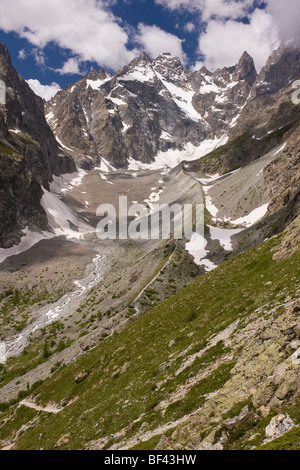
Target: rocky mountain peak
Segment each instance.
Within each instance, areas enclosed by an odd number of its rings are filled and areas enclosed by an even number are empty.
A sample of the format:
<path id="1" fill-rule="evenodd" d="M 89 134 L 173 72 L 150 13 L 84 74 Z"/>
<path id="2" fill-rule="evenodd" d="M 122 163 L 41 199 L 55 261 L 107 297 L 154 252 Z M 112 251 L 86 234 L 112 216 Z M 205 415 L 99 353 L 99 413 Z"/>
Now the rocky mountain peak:
<path id="1" fill-rule="evenodd" d="M 152 64 L 152 60 L 144 50 L 139 56 L 132 60 L 129 64 L 125 66 L 122 70 L 123 71 L 127 69 L 134 69 L 137 67 L 147 67 L 148 65 L 151 66 Z"/>
<path id="2" fill-rule="evenodd" d="M 5 44 L 4 44 L 0 42 L 0 66 L 2 69 L 2 74 L 4 70 L 10 66 L 11 66 L 11 60 L 9 52 Z"/>
<path id="3" fill-rule="evenodd" d="M 36 96 L 27 83 L 16 71 L 12 65 L 6 46 L 0 43 L 0 79 L 6 84 L 6 103 L 0 114 L 0 199 L 0 246 L 8 246 L 20 240 L 20 232 L 26 225 L 34 224 L 40 228 L 45 228 L 46 220 L 45 214 L 39 203 L 42 193 L 41 185 L 48 190 L 53 175 L 75 171 L 75 165 L 72 159 L 59 148 L 51 130 L 46 121 L 44 113 L 44 103 L 41 97 Z"/>
<path id="4" fill-rule="evenodd" d="M 163 54 L 159 56 L 154 60 L 154 69 L 156 73 L 164 79 L 168 81 L 172 82 L 180 86 L 180 84 L 186 87 L 186 83 L 191 74 L 191 72 L 184 67 L 178 57 L 171 56 L 170 54 Z"/>
<path id="5" fill-rule="evenodd" d="M 267 95 L 275 93 L 284 88 L 292 84 L 293 81 L 299 79 L 300 75 L 300 49 L 295 47 L 281 45 L 277 50 L 273 52 L 258 76 L 251 96 L 253 97 Z"/>
<path id="6" fill-rule="evenodd" d="M 78 164 L 84 168 L 96 166 L 102 157 L 116 167 L 126 167 L 130 161 L 137 160 L 143 163 L 151 163 L 159 152 L 182 147 L 188 143 L 197 146 L 203 141 L 223 138 L 233 121 L 236 120 L 250 94 L 251 86 L 256 77 L 253 59 L 245 52 L 238 65 L 230 68 L 223 68 L 212 73 L 204 67 L 194 73 L 184 67 L 179 58 L 165 52 L 153 60 L 144 52 L 115 74 L 111 75 L 104 70 L 92 72 L 67 90 L 59 93 L 47 106 L 48 121 L 53 131 L 66 150 L 70 148 Z M 71 91 L 77 90 L 74 97 Z"/>
<path id="7" fill-rule="evenodd" d="M 257 77 L 257 73 L 254 62 L 253 58 L 246 52 L 244 52 L 238 63 L 238 64 L 234 73 L 233 78 L 235 81 L 239 81 L 244 80 L 251 86 L 253 85 Z"/>

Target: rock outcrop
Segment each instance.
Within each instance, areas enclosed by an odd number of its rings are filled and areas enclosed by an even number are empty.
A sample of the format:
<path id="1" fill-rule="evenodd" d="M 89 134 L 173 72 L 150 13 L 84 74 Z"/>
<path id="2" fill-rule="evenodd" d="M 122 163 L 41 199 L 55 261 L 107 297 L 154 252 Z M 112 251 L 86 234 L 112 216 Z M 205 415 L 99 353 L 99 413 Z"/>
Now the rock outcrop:
<path id="1" fill-rule="evenodd" d="M 60 149 L 44 117 L 44 105 L 43 100 L 35 95 L 26 82 L 14 69 L 6 46 L 0 43 L 0 79 L 4 82 L 6 90 L 6 104 L 0 105 L 0 247 L 7 248 L 19 242 L 23 229 L 28 226 L 44 229 L 48 226 L 46 215 L 40 204 L 40 200 L 43 194 L 41 186 L 48 189 L 53 175 L 76 171 L 74 161 Z"/>
<path id="2" fill-rule="evenodd" d="M 153 60 L 143 53 L 113 76 L 104 70 L 94 71 L 65 90 L 58 93 L 46 106 L 47 120 L 57 138 L 83 168 L 92 168 L 98 165 L 103 159 L 117 168 L 127 167 L 132 160 L 144 163 L 152 163 L 156 154 L 172 149 L 182 150 L 187 143 L 197 146 L 207 139 L 219 139 L 224 136 L 232 124 L 238 117 L 251 91 L 251 87 L 257 76 L 253 60 L 246 52 L 236 66 L 219 70 L 212 74 L 205 68 L 193 73 L 184 67 L 179 59 L 168 54 L 163 54 Z"/>

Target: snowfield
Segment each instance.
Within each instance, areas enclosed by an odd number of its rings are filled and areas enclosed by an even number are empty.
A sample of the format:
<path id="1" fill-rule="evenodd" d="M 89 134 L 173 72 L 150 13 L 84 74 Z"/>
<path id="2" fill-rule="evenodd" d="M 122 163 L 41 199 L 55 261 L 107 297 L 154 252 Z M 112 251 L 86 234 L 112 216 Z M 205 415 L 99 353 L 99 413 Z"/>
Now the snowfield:
<path id="1" fill-rule="evenodd" d="M 128 170 L 132 171 L 145 170 L 153 170 L 169 168 L 173 168 L 184 161 L 191 161 L 199 159 L 220 146 L 225 144 L 228 140 L 228 136 L 224 135 L 221 139 L 208 139 L 204 141 L 197 147 L 190 143 L 186 143 L 184 150 L 172 149 L 165 152 L 159 151 L 154 162 L 147 164 L 143 163 L 132 158 L 128 158 Z"/>

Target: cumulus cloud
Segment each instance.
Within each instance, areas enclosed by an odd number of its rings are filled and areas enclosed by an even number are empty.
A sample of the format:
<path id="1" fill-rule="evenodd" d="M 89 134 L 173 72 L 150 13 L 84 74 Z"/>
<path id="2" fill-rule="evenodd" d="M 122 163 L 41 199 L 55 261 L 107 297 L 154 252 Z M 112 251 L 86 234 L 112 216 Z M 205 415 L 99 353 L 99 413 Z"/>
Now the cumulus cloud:
<path id="1" fill-rule="evenodd" d="M 273 50 L 279 45 L 277 33 L 274 29 L 272 16 L 263 10 L 256 10 L 251 16 L 250 24 L 246 24 L 232 20 L 225 22 L 221 22 L 217 20 L 210 21 L 207 26 L 206 31 L 201 34 L 199 40 L 199 50 L 205 57 L 205 64 L 209 69 L 214 70 L 221 67 L 234 65 L 245 50 L 254 58 L 257 69 L 260 70 Z"/>
<path id="2" fill-rule="evenodd" d="M 189 22 L 185 24 L 184 29 L 186 31 L 190 33 L 192 33 L 195 29 L 196 27 L 194 23 L 190 22 Z"/>
<path id="3" fill-rule="evenodd" d="M 300 15 L 299 0 L 286 0 L 282 1 L 274 0 L 268 0 L 267 10 L 271 15 L 273 20 L 274 26 L 278 32 L 280 38 L 283 42 L 294 41 L 300 42 Z"/>
<path id="4" fill-rule="evenodd" d="M 189 10 L 194 9 L 198 9 L 200 8 L 200 4 L 203 3 L 203 0 L 155 0 L 155 3 L 161 5 L 165 8 L 172 10 L 188 9 Z"/>
<path id="5" fill-rule="evenodd" d="M 55 71 L 59 73 L 61 75 L 75 74 L 82 75 L 82 73 L 80 70 L 80 59 L 76 57 L 71 57 L 63 64 L 62 68 L 58 69 L 55 69 Z"/>
<path id="6" fill-rule="evenodd" d="M 19 49 L 18 55 L 18 59 L 20 60 L 24 60 L 26 57 L 26 53 L 25 49 L 21 49 L 20 51 Z"/>
<path id="7" fill-rule="evenodd" d="M 226 18 L 237 18 L 243 16 L 247 13 L 254 3 L 254 0 L 155 0 L 155 2 L 170 10 L 187 10 L 193 12 L 201 12 L 202 21 L 207 22 L 211 17 Z"/>
<path id="8" fill-rule="evenodd" d="M 102 66 L 115 69 L 133 59 L 138 51 L 127 50 L 128 35 L 125 29 L 119 24 L 117 18 L 107 9 L 112 2 L 108 0 L 49 0 L 45 2 L 38 0 L 15 0 L 5 4 L 5 8 L 1 8 L 0 28 L 7 32 L 14 31 L 41 50 L 52 41 L 62 48 L 70 50 L 74 55 L 78 55 L 84 61 L 94 61 Z"/>
<path id="9" fill-rule="evenodd" d="M 155 2 L 170 10 L 184 10 L 198 14 L 203 24 L 203 30 L 200 34 L 199 41 L 199 54 L 205 57 L 205 64 L 212 70 L 218 67 L 234 65 L 245 49 L 254 57 L 258 70 L 262 67 L 271 53 L 279 44 L 279 40 L 292 43 L 300 42 L 300 17 L 299 0 L 263 0 L 241 0 L 155 0 Z M 245 17 L 249 20 L 245 23 L 240 20 Z M 197 69 L 201 66 L 203 62 L 197 62 Z M 258 8 L 266 4 L 266 9 Z"/>
<path id="10" fill-rule="evenodd" d="M 155 57 L 165 52 L 169 52 L 173 55 L 180 58 L 183 63 L 186 63 L 187 59 L 185 54 L 182 48 L 182 40 L 176 36 L 163 30 L 156 26 L 150 26 L 143 24 L 139 24 L 138 28 L 139 32 L 135 35 L 135 40 L 140 46 L 143 49 L 147 52 L 153 57 Z"/>
<path id="11" fill-rule="evenodd" d="M 50 85 L 43 85 L 36 79 L 31 79 L 27 80 L 27 82 L 30 87 L 34 92 L 37 95 L 43 98 L 47 101 L 49 100 L 56 95 L 57 92 L 61 90 L 60 86 L 56 83 L 54 82 Z"/>

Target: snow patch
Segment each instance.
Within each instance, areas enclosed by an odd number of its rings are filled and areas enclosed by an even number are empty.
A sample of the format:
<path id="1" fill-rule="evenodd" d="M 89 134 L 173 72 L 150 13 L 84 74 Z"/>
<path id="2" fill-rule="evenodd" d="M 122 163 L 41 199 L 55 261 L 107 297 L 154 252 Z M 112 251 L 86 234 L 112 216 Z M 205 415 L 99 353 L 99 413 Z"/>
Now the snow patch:
<path id="1" fill-rule="evenodd" d="M 187 117 L 195 122 L 203 121 L 202 116 L 197 112 L 193 106 L 192 102 L 195 92 L 192 90 L 185 89 L 177 86 L 172 83 L 168 82 L 156 71 L 156 75 L 167 89 L 168 90 L 177 106 L 184 112 Z"/>
<path id="2" fill-rule="evenodd" d="M 205 266 L 206 271 L 210 271 L 216 268 L 217 266 L 209 260 L 206 257 L 209 252 L 205 249 L 208 243 L 206 239 L 201 235 L 197 233 L 193 233 L 191 241 L 186 244 L 185 248 L 189 253 L 189 254 L 193 256 L 195 264 L 199 266 Z"/>
<path id="3" fill-rule="evenodd" d="M 109 98 L 111 102 L 112 101 L 115 105 L 119 106 L 126 105 L 128 104 L 124 101 L 120 99 L 116 98 L 114 98 L 110 96 Z"/>
<path id="4" fill-rule="evenodd" d="M 64 236 L 68 239 L 80 239 L 85 234 L 94 232 L 94 229 L 79 219 L 77 213 L 69 208 L 66 204 L 59 199 L 57 195 L 51 193 L 42 187 L 44 193 L 41 200 L 41 204 L 47 215 L 49 225 L 56 236 Z M 69 225 L 72 224 L 73 228 Z"/>
<path id="5" fill-rule="evenodd" d="M 95 167 L 95 171 L 96 170 L 106 173 L 109 173 L 111 171 L 116 171 L 116 169 L 106 160 L 102 157 L 101 158 L 101 162 L 100 167 Z"/>
<path id="6" fill-rule="evenodd" d="M 70 151 L 72 152 L 74 151 L 62 143 L 62 142 L 56 135 L 55 137 L 57 141 L 61 147 L 65 148 L 65 149 Z"/>
<path id="7" fill-rule="evenodd" d="M 183 161 L 191 161 L 196 160 L 204 156 L 221 145 L 225 144 L 228 140 L 228 136 L 226 135 L 219 139 L 208 139 L 204 141 L 197 147 L 190 143 L 186 143 L 184 150 L 170 149 L 165 152 L 159 151 L 156 157 L 155 156 L 155 161 L 150 164 L 146 164 L 136 160 L 134 160 L 131 156 L 128 160 L 128 169 L 133 171 L 142 170 L 154 170 L 168 168 L 174 168 Z"/>
<path id="8" fill-rule="evenodd" d="M 287 144 L 287 142 L 281 146 L 273 155 L 274 156 L 278 155 L 278 154 L 284 150 Z"/>
<path id="9" fill-rule="evenodd" d="M 118 76 L 118 80 L 123 81 L 139 81 L 143 83 L 149 81 L 153 81 L 155 78 L 155 74 L 153 70 L 149 65 L 145 66 L 140 66 L 138 65 L 134 68 L 135 69 L 126 75 L 119 77 Z"/>
<path id="10" fill-rule="evenodd" d="M 250 227 L 260 220 L 261 219 L 266 215 L 268 209 L 269 203 L 267 203 L 253 210 L 251 213 L 244 217 L 242 217 L 234 221 L 230 221 L 231 224 L 236 225 L 245 225 L 246 227 Z"/>
<path id="11" fill-rule="evenodd" d="M 99 90 L 102 85 L 111 80 L 111 77 L 109 76 L 102 80 L 101 79 L 95 80 L 86 80 L 87 86 L 86 84 L 86 89 L 90 87 L 94 90 Z"/>
<path id="12" fill-rule="evenodd" d="M 78 172 L 70 174 L 66 174 L 60 177 L 56 176 L 53 177 L 53 181 L 50 185 L 50 189 L 52 193 L 58 194 L 70 191 L 71 190 L 75 187 L 77 187 L 81 185 L 83 180 L 87 173 L 87 172 L 81 169 Z"/>
<path id="13" fill-rule="evenodd" d="M 233 249 L 231 240 L 234 235 L 239 233 L 243 231 L 243 229 L 228 229 L 218 228 L 208 225 L 210 231 L 210 235 L 212 239 L 213 240 L 217 240 L 219 241 L 221 246 L 227 251 L 232 251 Z"/>
<path id="14" fill-rule="evenodd" d="M 27 251 L 28 250 L 40 241 L 46 239 L 50 239 L 55 236 L 49 232 L 40 232 L 42 233 L 30 231 L 27 226 L 23 231 L 24 235 L 22 237 L 20 244 L 7 249 L 0 248 L 0 264 L 8 258 L 8 257 L 17 255 Z"/>

